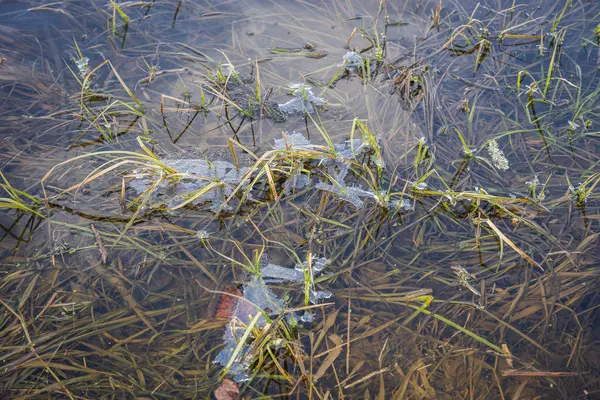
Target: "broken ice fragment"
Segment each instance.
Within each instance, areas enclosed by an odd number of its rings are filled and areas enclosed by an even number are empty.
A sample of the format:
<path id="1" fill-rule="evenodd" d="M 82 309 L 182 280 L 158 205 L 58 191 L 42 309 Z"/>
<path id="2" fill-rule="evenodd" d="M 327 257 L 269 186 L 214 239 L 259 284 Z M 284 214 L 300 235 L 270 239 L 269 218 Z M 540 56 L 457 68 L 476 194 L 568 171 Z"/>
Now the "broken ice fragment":
<path id="1" fill-rule="evenodd" d="M 245 328 L 256 315 L 262 313 L 255 323 L 257 327 L 264 327 L 267 322 L 263 314 L 264 313 L 271 315 L 281 313 L 284 307 L 283 300 L 279 299 L 265 284 L 263 280 L 259 277 L 255 277 L 243 287 L 243 299 L 237 301 L 232 312 L 232 322 L 227 326 L 223 339 L 225 347 L 215 358 L 213 363 L 225 366 L 229 365 L 231 359 L 235 354 L 238 345 L 238 341 L 244 334 Z M 251 335 L 246 343 L 242 345 L 228 371 L 232 376 L 234 381 L 239 382 L 250 380 L 246 372 L 251 360 L 249 360 L 253 337 Z"/>
<path id="2" fill-rule="evenodd" d="M 75 60 L 75 63 L 78 70 L 81 78 L 85 78 L 85 77 L 89 71 L 89 58 L 87 57 L 83 57 Z"/>
<path id="3" fill-rule="evenodd" d="M 239 298 L 231 308 L 230 318 L 231 322 L 227 325 L 223 338 L 225 346 L 214 359 L 213 363 L 223 366 L 229 366 L 228 372 L 236 383 L 249 380 L 248 369 L 252 363 L 252 358 L 256 355 L 253 348 L 255 337 L 252 333 L 246 337 L 246 342 L 242 344 L 239 343 L 240 338 L 244 337 L 248 324 L 252 321 L 258 329 L 265 327 L 267 323 L 266 315 L 274 315 L 281 314 L 285 308 L 285 304 L 266 284 L 270 282 L 304 282 L 307 265 L 307 261 L 292 268 L 288 268 L 268 262 L 266 257 L 259 261 L 260 271 L 260 276 L 253 276 L 243 287 L 243 298 Z M 311 290 L 309 299 L 314 305 L 321 300 L 329 298 L 333 295 L 329 292 Z M 328 263 L 328 259 L 322 258 L 313 258 L 311 262 L 313 275 L 321 271 Z M 299 319 L 304 322 L 312 322 L 315 316 L 306 310 Z M 293 318 L 291 314 L 287 314 L 289 318 Z"/>
<path id="4" fill-rule="evenodd" d="M 353 68 L 360 67 L 364 65 L 364 61 L 362 56 L 355 52 L 351 51 L 344 54 L 343 59 L 343 66 L 345 66 L 347 70 L 348 69 Z"/>
<path id="5" fill-rule="evenodd" d="M 526 181 L 526 184 L 530 186 L 536 186 L 540 184 L 540 182 L 537 175 L 534 175 L 534 178 L 530 181 Z"/>
<path id="6" fill-rule="evenodd" d="M 321 272 L 325 267 L 329 265 L 329 260 L 323 257 L 319 257 L 321 258 L 314 258 L 311 260 L 312 268 L 313 272 Z M 296 270 L 302 271 L 306 269 L 308 269 L 308 260 L 306 260 L 302 265 L 298 264 L 295 267 Z"/>
<path id="7" fill-rule="evenodd" d="M 303 83 L 293 83 L 286 86 L 293 92 L 294 92 L 298 90 L 302 91 L 303 90 L 310 90 L 311 88 L 311 87 Z"/>
<path id="8" fill-rule="evenodd" d="M 366 142 L 361 139 L 355 139 L 351 140 L 348 140 L 341 144 L 334 145 L 334 147 L 339 156 L 349 159 L 354 159 L 359 158 L 373 151 L 373 148 L 370 143 Z"/>
<path id="9" fill-rule="evenodd" d="M 83 87 L 85 89 L 89 89 L 91 85 L 91 77 L 86 80 L 87 75 L 90 71 L 89 64 L 89 57 L 82 57 L 77 59 L 73 57 L 70 57 L 75 64 L 78 71 L 78 74 L 82 81 Z"/>
<path id="10" fill-rule="evenodd" d="M 330 164 L 327 169 L 327 173 L 337 182 L 343 182 L 347 175 L 350 169 L 350 168 L 347 162 L 336 160 L 331 160 Z"/>
<path id="11" fill-rule="evenodd" d="M 286 181 L 283 186 L 286 195 L 291 193 L 291 189 L 302 189 L 306 187 L 311 183 L 311 179 L 306 175 L 299 172 L 291 175 Z"/>
<path id="12" fill-rule="evenodd" d="M 335 185 L 332 185 L 321 182 L 316 185 L 316 188 L 322 190 L 338 195 L 342 199 L 351 203 L 358 209 L 360 209 L 364 206 L 364 202 L 360 197 L 376 198 L 373 192 L 368 191 L 355 187 L 343 187 Z"/>
<path id="13" fill-rule="evenodd" d="M 427 187 L 428 186 L 426 182 L 422 182 L 418 183 L 414 182 L 409 182 L 409 183 L 412 187 L 412 189 L 421 190 L 425 190 Z"/>
<path id="14" fill-rule="evenodd" d="M 228 162 L 219 160 L 212 162 L 202 159 L 166 159 L 160 161 L 171 169 L 177 172 L 173 179 L 165 179 L 155 186 L 156 182 L 163 177 L 154 169 L 150 168 L 146 172 L 142 169 L 134 170 L 133 178 L 129 183 L 129 187 L 139 194 L 145 193 L 148 189 L 154 188 L 149 201 L 154 203 L 163 204 L 172 209 L 179 206 L 201 191 L 207 189 L 206 192 L 194 199 L 189 205 L 199 205 L 207 202 L 211 202 L 211 210 L 216 212 L 220 211 L 226 198 L 233 193 L 234 187 L 241 183 L 249 168 L 239 168 Z M 220 183 L 215 186 L 215 182 Z"/>
<path id="15" fill-rule="evenodd" d="M 265 278 L 269 278 L 274 279 L 279 281 L 300 282 L 304 282 L 304 273 L 296 269 L 287 268 L 270 263 L 261 269 L 261 275 Z"/>
<path id="16" fill-rule="evenodd" d="M 406 198 L 403 198 L 399 204 L 399 208 L 403 211 L 413 211 L 414 209 L 414 207 L 410 199 Z"/>
<path id="17" fill-rule="evenodd" d="M 208 239 L 209 237 L 209 233 L 205 230 L 200 230 L 196 232 L 196 238 L 203 240 L 204 239 Z"/>
<path id="18" fill-rule="evenodd" d="M 278 150 L 284 150 L 288 148 L 293 147 L 296 149 L 307 148 L 312 148 L 313 146 L 310 140 L 306 139 L 301 133 L 293 132 L 290 133 L 286 132 L 283 138 L 274 140 L 274 148 Z"/>
<path id="19" fill-rule="evenodd" d="M 294 90 L 292 94 L 294 98 L 285 103 L 277 105 L 282 113 L 293 115 L 295 114 L 314 113 L 314 106 L 322 106 L 326 101 L 322 98 L 315 96 L 310 87 L 302 84 L 294 84 L 289 86 Z"/>
<path id="20" fill-rule="evenodd" d="M 323 291 L 312 291 L 311 290 L 309 299 L 312 304 L 317 304 L 320 300 L 327 299 L 331 298 L 332 294 L 331 292 Z"/>
<path id="21" fill-rule="evenodd" d="M 309 323 L 314 321 L 314 315 L 308 311 L 305 311 L 300 318 L 301 321 L 304 322 Z"/>

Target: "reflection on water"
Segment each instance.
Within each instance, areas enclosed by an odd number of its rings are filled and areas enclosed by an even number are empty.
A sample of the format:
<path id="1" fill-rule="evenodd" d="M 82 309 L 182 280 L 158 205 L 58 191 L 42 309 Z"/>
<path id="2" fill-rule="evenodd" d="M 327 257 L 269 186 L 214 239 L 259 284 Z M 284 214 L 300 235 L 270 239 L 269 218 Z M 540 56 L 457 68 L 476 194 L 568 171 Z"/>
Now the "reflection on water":
<path id="1" fill-rule="evenodd" d="M 1 392 L 4 397 L 131 398 L 191 398 L 212 396 L 225 374 L 235 379 L 245 399 L 265 395 L 310 398 L 596 398 L 598 388 L 598 270 L 600 114 L 598 4 L 594 2 L 514 1 L 477 2 L 293 1 L 54 1 L 3 1 L 0 10 L 0 256 L 0 297 Z"/>

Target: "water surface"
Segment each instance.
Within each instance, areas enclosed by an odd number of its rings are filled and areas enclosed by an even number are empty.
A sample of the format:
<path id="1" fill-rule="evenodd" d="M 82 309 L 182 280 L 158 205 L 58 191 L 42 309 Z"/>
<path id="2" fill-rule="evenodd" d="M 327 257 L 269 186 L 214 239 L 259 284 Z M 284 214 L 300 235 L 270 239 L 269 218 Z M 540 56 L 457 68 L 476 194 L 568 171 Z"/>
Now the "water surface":
<path id="1" fill-rule="evenodd" d="M 1 389 L 4 398 L 209 398 L 225 378 L 235 380 L 243 398 L 514 399 L 550 398 L 591 399 L 598 397 L 598 302 L 600 142 L 599 58 L 600 8 L 594 1 L 321 1 L 166 1 L 126 2 L 64 0 L 54 3 L 35 1 L 0 1 L 0 169 L 5 179 L 0 197 L 16 196 L 30 211 L 3 208 L 0 213 Z M 280 113 L 279 106 L 295 99 L 314 112 Z M 358 66 L 347 63 L 352 51 L 360 57 Z M 320 101 L 306 102 L 308 92 Z"/>

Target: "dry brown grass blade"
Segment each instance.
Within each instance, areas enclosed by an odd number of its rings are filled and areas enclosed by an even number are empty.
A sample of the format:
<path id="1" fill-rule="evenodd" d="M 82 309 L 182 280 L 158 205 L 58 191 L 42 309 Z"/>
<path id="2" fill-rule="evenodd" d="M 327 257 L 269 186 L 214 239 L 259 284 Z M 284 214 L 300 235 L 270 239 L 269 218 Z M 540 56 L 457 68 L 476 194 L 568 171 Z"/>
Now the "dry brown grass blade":
<path id="1" fill-rule="evenodd" d="M 399 389 L 396 393 L 394 397 L 395 400 L 401 400 L 406 399 L 406 395 L 407 391 L 412 375 L 420 368 L 424 367 L 424 364 L 422 360 L 418 360 L 413 363 L 406 374 L 403 374 L 403 379 Z M 399 373 L 402 372 L 399 366 L 395 366 Z"/>
<path id="2" fill-rule="evenodd" d="M 0 304 L 1 304 L 12 314 L 18 319 L 22 327 L 23 333 L 30 347 L 34 345 L 28 331 L 27 325 L 25 321 L 21 315 L 10 307 L 7 303 L 0 299 Z"/>
<path id="3" fill-rule="evenodd" d="M 537 266 L 540 270 L 544 271 L 544 268 L 530 257 L 523 251 L 516 246 L 507 236 L 503 234 L 497 226 L 489 219 L 486 219 L 481 221 L 487 224 L 498 236 L 502 241 L 508 245 L 520 255 L 520 256 L 531 264 Z"/>
<path id="4" fill-rule="evenodd" d="M 375 376 L 380 375 L 390 370 L 390 367 L 387 367 L 376 371 L 374 371 L 355 381 L 344 386 L 344 389 L 348 389 L 360 384 L 361 383 L 366 381 Z"/>
<path id="5" fill-rule="evenodd" d="M 341 337 L 335 334 L 328 335 L 328 337 L 332 342 L 335 346 L 329 353 L 325 359 L 321 363 L 317 371 L 313 377 L 313 383 L 319 380 L 333 364 L 342 352 L 342 341 Z"/>
<path id="6" fill-rule="evenodd" d="M 35 287 L 37 281 L 40 275 L 41 274 L 35 274 L 27 286 L 25 291 L 19 300 L 18 309 L 20 310 L 25 304 L 31 295 Z"/>
<path id="7" fill-rule="evenodd" d="M 500 371 L 502 376 L 523 377 L 571 377 L 580 375 L 581 374 L 576 372 L 558 371 L 531 371 L 510 369 Z"/>
<path id="8" fill-rule="evenodd" d="M 315 342 L 314 343 L 314 348 L 318 348 L 328 331 L 335 323 L 337 316 L 339 312 L 339 309 L 336 309 L 335 311 L 328 313 L 327 317 L 324 322 L 323 326 L 319 333 Z"/>
<path id="9" fill-rule="evenodd" d="M 95 373 L 84 375 L 68 379 L 48 385 L 46 387 L 36 390 L 32 391 L 24 396 L 16 397 L 15 399 L 23 400 L 27 399 L 34 398 L 40 395 L 48 392 L 52 393 L 56 390 L 59 390 L 74 384 L 81 382 L 90 382 L 101 376 Z"/>

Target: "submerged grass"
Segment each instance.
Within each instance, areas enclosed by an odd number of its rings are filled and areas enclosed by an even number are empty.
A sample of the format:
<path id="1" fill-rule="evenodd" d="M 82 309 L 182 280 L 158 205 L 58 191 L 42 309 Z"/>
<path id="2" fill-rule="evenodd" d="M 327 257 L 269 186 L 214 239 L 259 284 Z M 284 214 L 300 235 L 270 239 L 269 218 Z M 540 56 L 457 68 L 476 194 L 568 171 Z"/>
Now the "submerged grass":
<path id="1" fill-rule="evenodd" d="M 69 42 L 71 58 L 61 57 L 72 72 L 64 75 L 67 102 L 51 112 L 33 105 L 52 90 L 45 77 L 22 85 L 10 57 L 1 82 L 12 82 L 7 107 L 0 114 L 11 130 L 24 133 L 48 124 L 48 147 L 14 142 L 19 151 L 1 153 L 3 165 L 0 206 L 18 210 L 3 214 L 0 226 L 6 233 L 2 243 L 0 343 L 3 370 L 0 393 L 9 397 L 123 398 L 209 398 L 224 377 L 244 369 L 249 379 L 238 384 L 243 397 L 370 398 L 593 398 L 599 390 L 597 352 L 599 186 L 598 155 L 597 45 L 593 42 L 597 4 L 547 2 L 535 11 L 513 1 L 496 5 L 430 1 L 413 4 L 326 2 L 318 6 L 265 2 L 257 15 L 254 3 L 204 5 L 180 2 L 93 2 L 94 22 L 105 29 L 109 46 L 119 37 L 123 48 L 95 55 L 103 39 Z M 256 280 L 278 298 L 263 305 L 248 299 L 248 285 Z M 267 279 L 260 274 L 266 263 L 300 273 L 301 279 Z M 290 86 L 305 109 L 291 116 L 277 112 L 290 98 Z M 200 36 L 182 44 L 179 27 L 200 21 Z M 327 103 L 308 108 L 308 82 Z M 42 154 L 53 154 L 52 167 L 41 169 L 35 159 Z M 76 3 L 62 2 L 69 15 L 85 15 Z M 14 118 L 15 107 L 37 116 L 30 119 Z M 230 344 L 232 352 L 224 363 L 213 363 Z M 348 50 L 360 56 L 361 63 L 349 65 Z M 233 344 L 223 342 L 226 329 L 233 331 Z M 311 304 L 315 292 L 325 297 Z"/>

